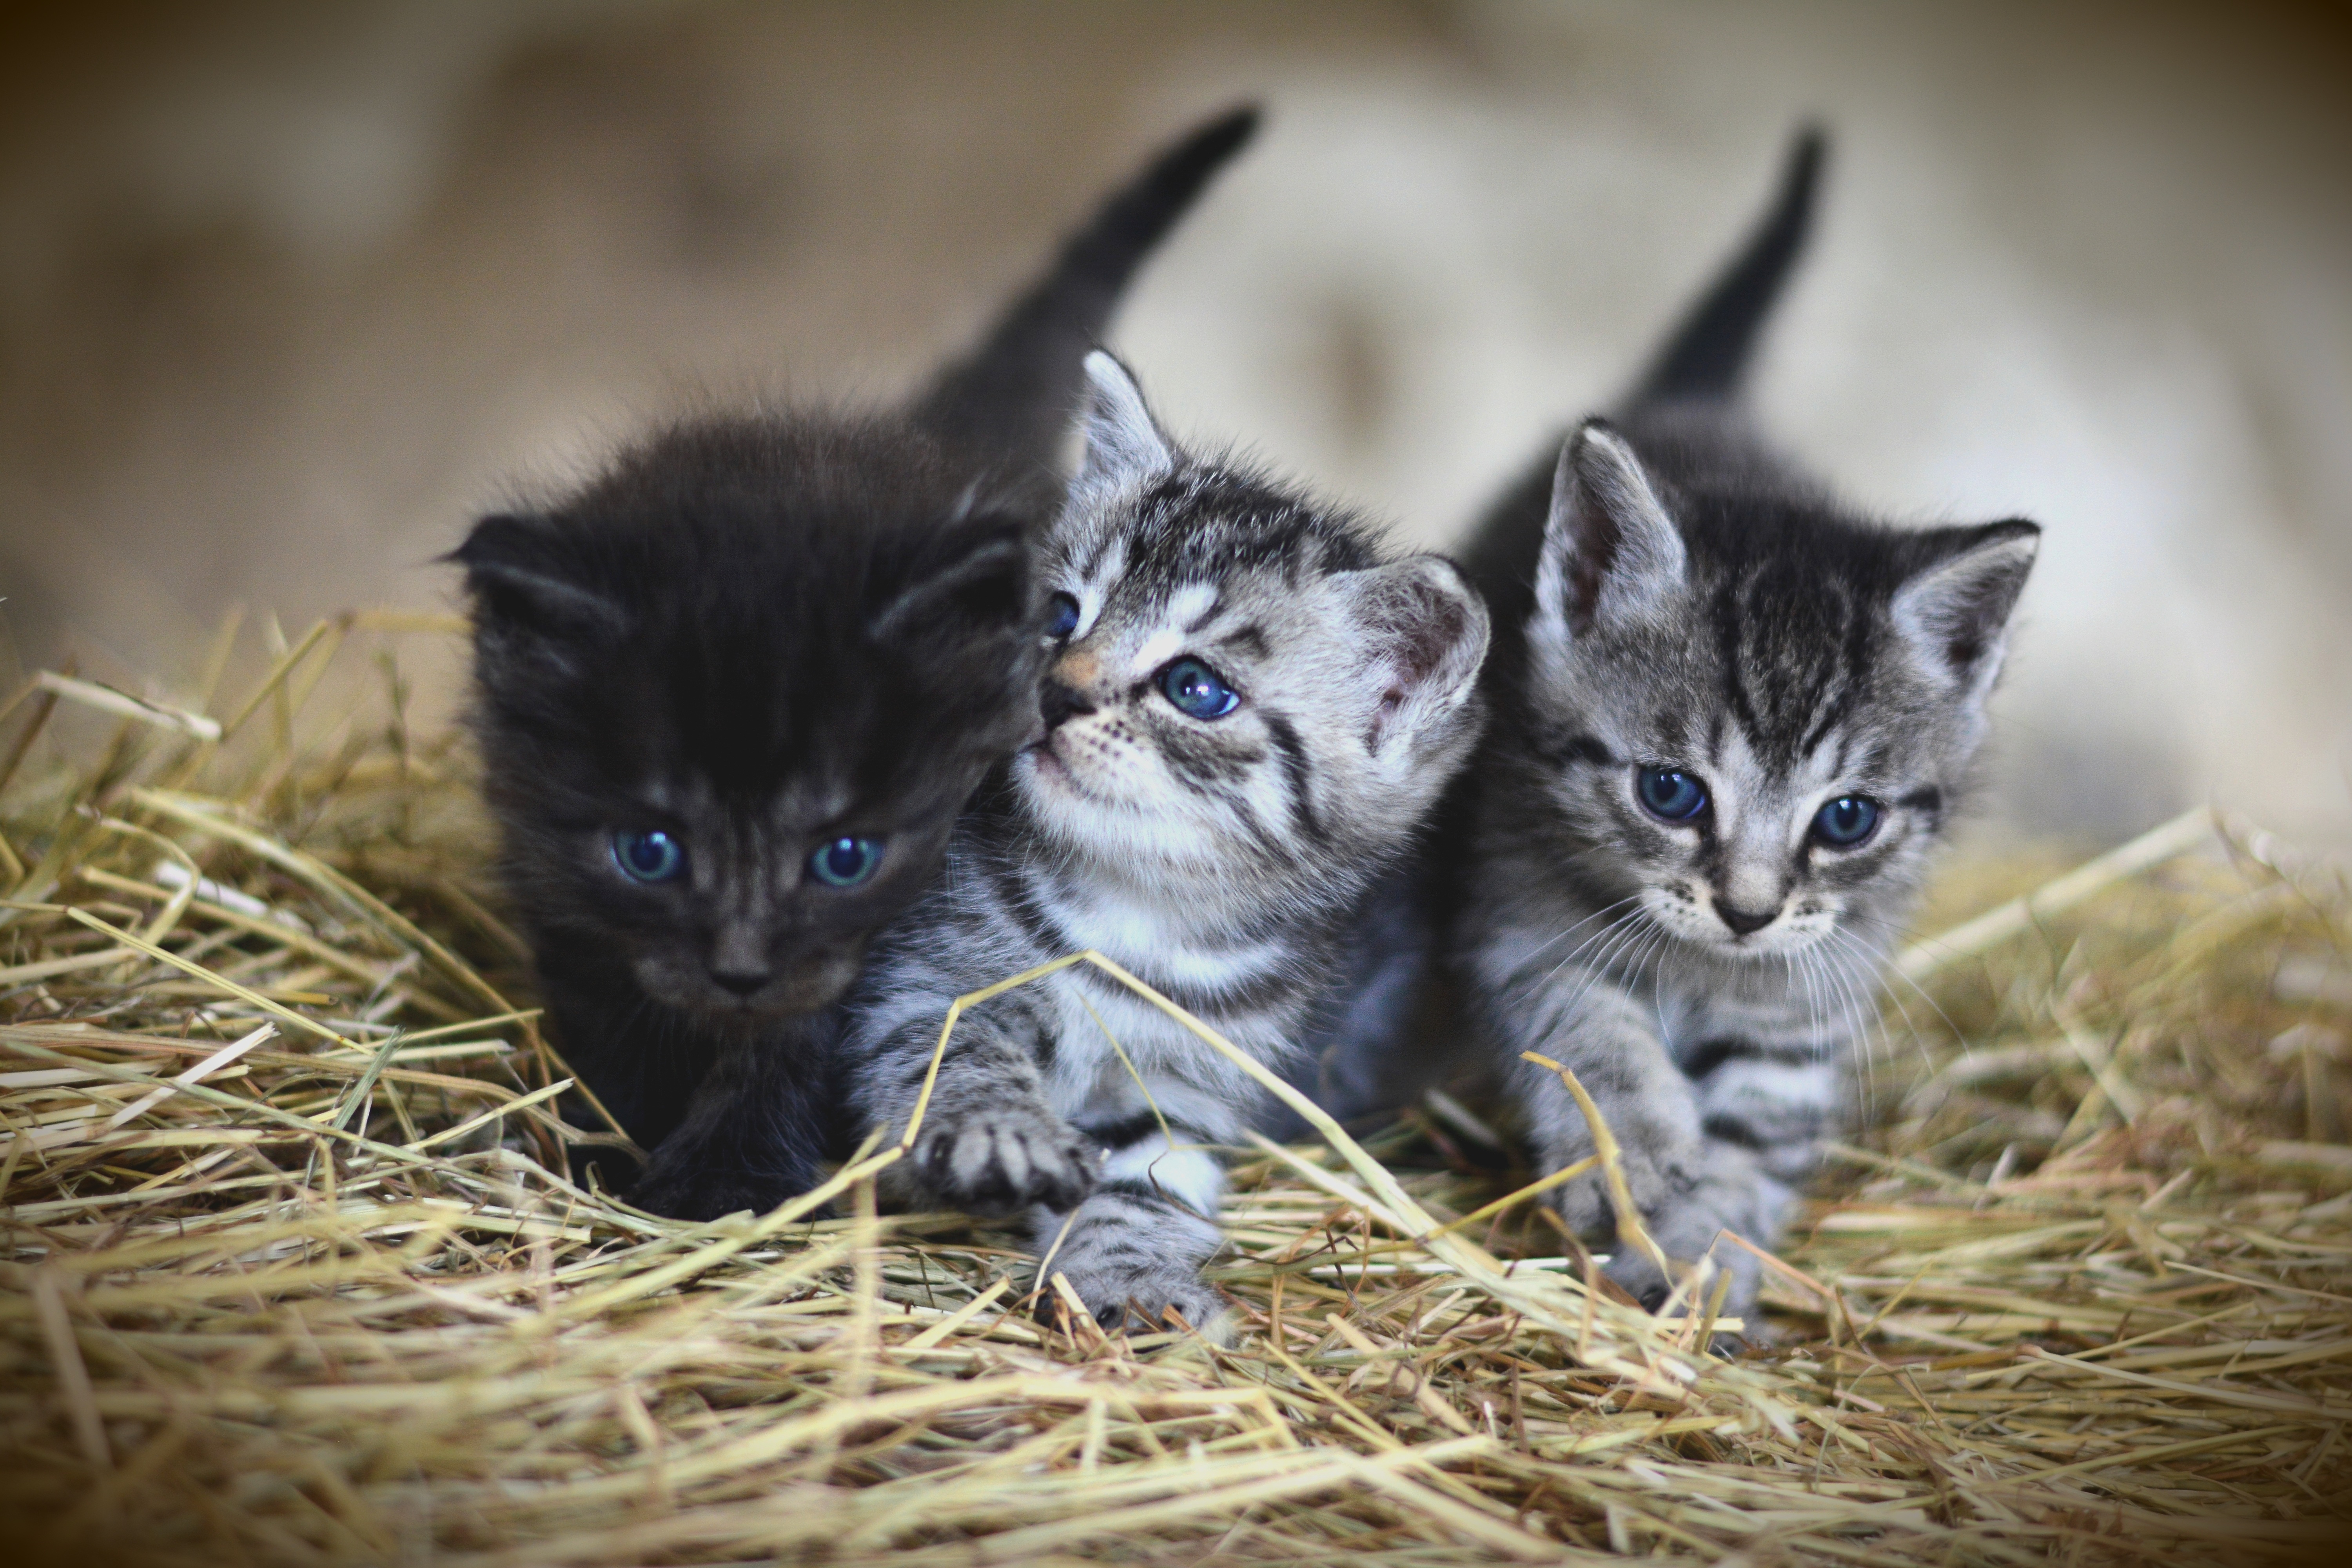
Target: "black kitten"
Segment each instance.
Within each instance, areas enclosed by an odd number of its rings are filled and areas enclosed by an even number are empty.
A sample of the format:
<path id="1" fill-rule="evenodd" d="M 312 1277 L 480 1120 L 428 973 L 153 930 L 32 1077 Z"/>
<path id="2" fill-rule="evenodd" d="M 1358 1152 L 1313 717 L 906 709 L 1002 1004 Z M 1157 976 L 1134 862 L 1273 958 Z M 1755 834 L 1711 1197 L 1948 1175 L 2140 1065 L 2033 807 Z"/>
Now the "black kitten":
<path id="1" fill-rule="evenodd" d="M 476 728 L 485 758 L 487 797 L 503 829 L 505 877 L 530 938 L 555 1037 L 574 1069 L 652 1159 L 631 1195 L 646 1208 L 690 1218 L 769 1206 L 812 1185 L 826 1131 L 823 1009 L 856 977 L 866 937 L 930 882 L 957 811 L 985 771 L 1034 731 L 1037 658 L 1026 542 L 1057 498 L 1056 451 L 1082 385 L 1081 363 L 1137 267 L 1256 125 L 1246 109 L 1202 126 L 1110 199 L 980 346 L 906 410 L 855 416 L 822 411 L 687 422 L 627 452 L 600 479 L 542 514 L 486 518 L 456 552 L 475 605 Z"/>

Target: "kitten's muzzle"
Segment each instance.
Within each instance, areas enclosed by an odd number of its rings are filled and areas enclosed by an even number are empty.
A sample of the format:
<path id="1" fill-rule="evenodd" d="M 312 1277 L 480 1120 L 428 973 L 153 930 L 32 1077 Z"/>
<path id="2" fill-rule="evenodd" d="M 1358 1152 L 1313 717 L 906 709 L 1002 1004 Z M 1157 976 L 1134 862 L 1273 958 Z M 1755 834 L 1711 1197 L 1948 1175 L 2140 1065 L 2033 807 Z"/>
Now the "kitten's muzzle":
<path id="1" fill-rule="evenodd" d="M 680 972 L 675 967 L 639 973 L 640 981 L 653 995 L 722 1027 L 755 1027 L 767 1022 L 817 1011 L 835 1002 L 855 980 L 860 968 L 861 945 L 854 942 L 840 947 L 829 946 L 782 959 L 763 967 L 709 963 Z"/>
<path id="2" fill-rule="evenodd" d="M 773 977 L 771 970 L 736 970 L 713 967 L 709 972 L 710 979 L 723 990 L 746 998 L 751 997 L 767 985 Z"/>
<path id="3" fill-rule="evenodd" d="M 1039 696 L 1039 708 L 1047 736 L 1070 719 L 1092 714 L 1097 710 L 1096 706 L 1075 689 L 1049 676 L 1042 684 Z"/>
<path id="4" fill-rule="evenodd" d="M 1759 912 L 1744 910 L 1717 895 L 1711 900 L 1717 915 L 1736 936 L 1744 937 L 1772 924 L 1781 913 L 1780 905 Z"/>

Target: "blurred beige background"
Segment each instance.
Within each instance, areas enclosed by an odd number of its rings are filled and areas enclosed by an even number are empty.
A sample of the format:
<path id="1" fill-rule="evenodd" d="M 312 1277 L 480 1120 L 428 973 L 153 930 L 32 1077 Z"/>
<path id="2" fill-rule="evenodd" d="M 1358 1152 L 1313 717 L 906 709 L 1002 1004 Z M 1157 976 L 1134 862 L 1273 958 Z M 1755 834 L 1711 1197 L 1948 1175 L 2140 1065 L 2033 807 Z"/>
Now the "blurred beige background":
<path id="1" fill-rule="evenodd" d="M 431 563 L 478 510 L 575 473 L 628 431 L 686 405 L 781 395 L 887 395 L 965 336 L 1109 180 L 1190 117 L 1248 93 L 1271 106 L 1269 132 L 1150 272 L 1115 335 L 1179 430 L 1245 445 L 1393 519 L 1414 540 L 1446 542 L 1549 431 L 1606 399 L 1759 206 L 1790 127 L 1815 113 L 1838 137 L 1824 223 L 1757 388 L 1768 426 L 1851 496 L 1904 520 L 2035 516 L 2049 530 L 2001 705 L 1994 828 L 2104 840 L 2210 795 L 2305 837 L 2352 841 L 2352 110 L 2338 6 L 1643 3 L 721 5 L 677 0 L 383 0 L 342 5 L 102 4 L 68 13 L 0 58 L 0 677 L 73 653 L 104 678 L 167 693 L 232 600 L 275 607 L 290 624 L 355 603 L 447 606 L 449 574 Z"/>

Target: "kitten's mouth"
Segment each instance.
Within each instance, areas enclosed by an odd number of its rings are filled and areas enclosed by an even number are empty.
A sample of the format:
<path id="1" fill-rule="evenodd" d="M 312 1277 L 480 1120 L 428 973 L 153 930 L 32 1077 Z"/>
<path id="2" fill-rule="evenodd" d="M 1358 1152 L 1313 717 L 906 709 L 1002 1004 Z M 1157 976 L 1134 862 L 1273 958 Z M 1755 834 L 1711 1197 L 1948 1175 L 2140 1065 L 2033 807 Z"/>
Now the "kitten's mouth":
<path id="1" fill-rule="evenodd" d="M 755 997 L 753 1010 L 763 1017 L 773 1018 L 813 1012 L 835 1003 L 855 981 L 859 970 L 859 953 L 855 951 L 816 954 L 787 967 L 773 984 Z"/>
<path id="2" fill-rule="evenodd" d="M 1093 780 L 1084 777 L 1058 749 L 1056 734 L 1048 734 L 1045 739 L 1017 754 L 1030 761 L 1029 778 L 1032 786 L 1052 790 L 1063 800 L 1074 799 L 1098 813 L 1131 814 L 1136 807 L 1118 792 L 1103 788 L 1099 774 Z"/>
<path id="3" fill-rule="evenodd" d="M 719 1028 L 748 1030 L 819 1011 L 835 1002 L 854 982 L 859 968 L 859 953 L 854 949 L 845 952 L 816 953 L 780 967 L 766 984 L 748 992 L 672 973 L 639 973 L 640 982 L 651 994 Z"/>
<path id="4" fill-rule="evenodd" d="M 1721 932 L 1715 934 L 1712 945 L 1723 955 L 1738 960 L 1759 962 L 1769 958 L 1784 958 L 1814 946 L 1821 938 L 1820 931 L 1782 920 L 1767 928 L 1747 933 Z"/>
<path id="5" fill-rule="evenodd" d="M 1067 763 L 1059 753 L 1054 735 L 1050 733 L 1024 751 L 1023 755 L 1030 758 L 1033 773 L 1042 779 L 1051 779 L 1062 787 L 1083 797 L 1092 798 L 1092 794 L 1078 779 Z"/>

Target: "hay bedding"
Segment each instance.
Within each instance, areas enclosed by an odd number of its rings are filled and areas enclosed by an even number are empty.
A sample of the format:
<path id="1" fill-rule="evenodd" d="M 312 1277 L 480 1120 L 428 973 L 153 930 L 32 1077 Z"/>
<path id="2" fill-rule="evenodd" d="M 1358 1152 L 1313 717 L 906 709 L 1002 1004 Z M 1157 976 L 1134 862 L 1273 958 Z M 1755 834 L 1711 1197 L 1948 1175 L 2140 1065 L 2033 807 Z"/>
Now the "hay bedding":
<path id="1" fill-rule="evenodd" d="M 485 905 L 482 829 L 453 740 L 407 732 L 389 649 L 431 626 L 356 616 L 284 643 L 248 691 L 171 707 L 66 675 L 28 682 L 0 733 L 0 1171 L 9 1247 L 0 1278 L 0 1500 L 18 1559 L 171 1563 L 395 1562 L 526 1564 L 797 1561 L 1445 1563 L 1644 1554 L 1738 1563 L 2232 1563 L 2332 1557 L 2352 1494 L 2352 1151 L 2342 1142 L 2352 974 L 2345 881 L 2249 834 L 2179 823 L 1910 953 L 1873 1055 L 1865 1130 L 1840 1150 L 1769 1275 L 1773 1349 L 1714 1358 L 1704 1280 L 1660 1321 L 1588 1288 L 1583 1259 L 1527 1201 L 1465 1114 L 1432 1110 L 1373 1142 L 1244 1151 L 1227 1216 L 1236 1247 L 1219 1276 L 1244 1316 L 1235 1347 L 1039 1325 L 1013 1237 L 952 1216 L 875 1215 L 876 1149 L 831 1184 L 837 1217 L 811 1220 L 808 1204 L 695 1226 L 656 1219 L 571 1183 L 551 1100 L 567 1077 L 523 1007 L 520 948 Z M 361 691 L 368 643 L 389 681 Z"/>

